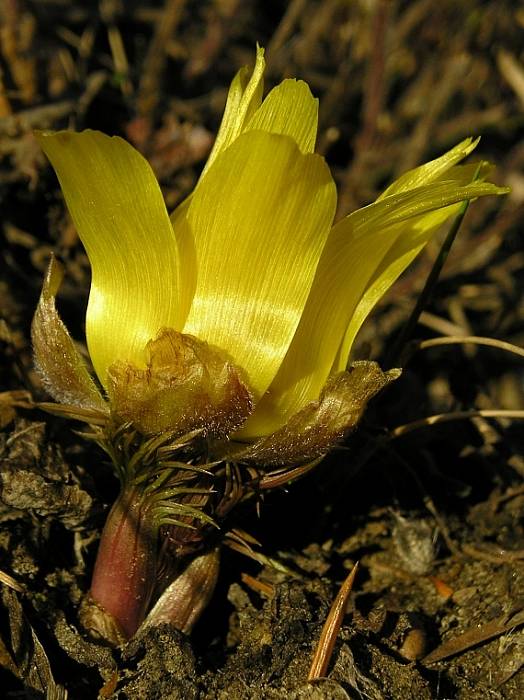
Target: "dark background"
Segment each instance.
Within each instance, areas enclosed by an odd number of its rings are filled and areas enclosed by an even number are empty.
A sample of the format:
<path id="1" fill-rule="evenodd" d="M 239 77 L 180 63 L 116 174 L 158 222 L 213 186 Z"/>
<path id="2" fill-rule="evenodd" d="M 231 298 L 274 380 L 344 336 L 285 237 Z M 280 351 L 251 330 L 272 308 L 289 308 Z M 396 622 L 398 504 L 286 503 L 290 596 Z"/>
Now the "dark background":
<path id="1" fill-rule="evenodd" d="M 521 427 L 517 421 L 478 418 L 422 428 L 394 441 L 387 438 L 389 429 L 432 414 L 475 409 L 523 409 L 522 358 L 500 349 L 458 345 L 421 350 L 412 355 L 401 380 L 373 405 L 359 433 L 300 484 L 266 498 L 257 517 L 253 508 L 242 509 L 237 523 L 262 541 L 261 551 L 288 565 L 295 575 L 277 575 L 228 550 L 215 597 L 190 646 L 178 638 L 156 639 L 123 655 L 97 654 L 76 631 L 78 602 L 88 586 L 99 530 L 118 487 L 101 453 L 76 435 L 76 426 L 24 407 L 29 395 L 40 401 L 46 397 L 32 366 L 29 329 L 50 252 L 55 251 L 66 264 L 67 276 L 61 292 L 60 311 L 71 333 L 81 343 L 90 267 L 63 204 L 58 185 L 33 136 L 33 129 L 94 128 L 126 137 L 151 160 L 171 209 L 192 189 L 213 142 L 231 79 L 240 66 L 253 63 L 256 41 L 266 47 L 268 89 L 285 77 L 304 78 L 320 101 L 318 151 L 327 157 L 339 189 L 339 216 L 368 203 L 398 174 L 439 154 L 467 136 L 483 136 L 475 156 L 495 163 L 494 181 L 513 187 L 510 196 L 484 199 L 471 206 L 433 298 L 415 332 L 417 339 L 452 334 L 486 336 L 522 345 L 524 153 L 524 8 L 511 0 L 494 2 L 294 0 L 288 3 L 247 0 L 141 2 L 5 1 L 0 3 L 0 205 L 1 209 L 0 330 L 0 407 L 2 478 L 0 521 L 0 569 L 20 584 L 24 618 L 7 587 L 0 623 L 0 662 L 11 698 L 23 691 L 40 698 L 51 681 L 36 681 L 28 669 L 37 657 L 31 628 L 43 645 L 39 663 L 75 698 L 94 698 L 105 681 L 105 697 L 293 697 L 337 697 L 336 685 L 349 696 L 442 698 L 523 697 L 524 640 L 517 624 L 511 634 L 499 631 L 488 644 L 472 645 L 439 665 L 410 664 L 400 651 L 411 629 L 422 630 L 427 653 L 451 636 L 519 611 L 524 603 L 522 536 L 523 474 Z M 440 235 L 390 292 L 360 334 L 356 356 L 381 360 L 409 314 L 440 247 Z M 305 685 L 311 654 L 338 586 L 355 560 L 362 560 L 353 602 L 330 666 L 331 684 Z M 272 597 L 244 576 L 243 593 L 233 586 L 245 574 L 274 587 Z M 375 629 L 369 621 L 379 609 L 388 623 Z M 439 581 L 451 589 L 448 598 L 439 596 Z"/>

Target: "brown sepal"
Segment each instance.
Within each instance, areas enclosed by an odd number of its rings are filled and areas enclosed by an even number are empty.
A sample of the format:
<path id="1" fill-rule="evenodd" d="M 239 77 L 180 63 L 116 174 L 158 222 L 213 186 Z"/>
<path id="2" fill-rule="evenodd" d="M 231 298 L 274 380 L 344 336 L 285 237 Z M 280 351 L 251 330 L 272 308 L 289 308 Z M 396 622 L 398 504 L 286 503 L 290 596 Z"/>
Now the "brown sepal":
<path id="1" fill-rule="evenodd" d="M 61 264 L 52 256 L 47 271 L 38 305 L 33 319 L 31 331 L 35 363 L 47 391 L 56 400 L 64 404 L 107 414 L 108 410 L 107 405 L 89 372 L 83 359 L 58 314 L 55 304 L 55 297 L 61 284 L 64 274 Z"/>
<path id="2" fill-rule="evenodd" d="M 146 369 L 141 369 L 125 362 L 117 362 L 110 367 L 108 373 L 108 392 L 113 414 L 120 421 L 133 423 L 136 429 L 147 436 L 167 431 L 188 432 L 201 427 L 208 436 L 223 436 L 238 428 L 252 412 L 252 397 L 237 368 L 228 359 L 221 351 L 192 336 L 183 334 L 171 329 L 162 329 L 156 339 L 149 341 L 146 347 L 148 359 Z"/>
<path id="3" fill-rule="evenodd" d="M 369 400 L 400 375 L 400 370 L 395 369 L 384 373 L 377 363 L 368 361 L 354 362 L 349 370 L 333 376 L 326 384 L 319 399 L 308 404 L 291 418 L 286 425 L 268 436 L 258 440 L 248 448 L 237 452 L 233 457 L 236 461 L 256 464 L 265 467 L 290 466 L 309 462 L 328 452 L 335 444 L 343 439 L 359 422 Z"/>

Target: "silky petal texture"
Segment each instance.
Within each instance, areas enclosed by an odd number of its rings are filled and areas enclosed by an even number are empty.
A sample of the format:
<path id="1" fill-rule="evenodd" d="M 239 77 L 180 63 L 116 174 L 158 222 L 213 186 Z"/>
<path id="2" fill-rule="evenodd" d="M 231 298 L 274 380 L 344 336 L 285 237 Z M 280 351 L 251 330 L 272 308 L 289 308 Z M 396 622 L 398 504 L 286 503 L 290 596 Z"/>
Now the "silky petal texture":
<path id="1" fill-rule="evenodd" d="M 423 249 L 437 230 L 451 217 L 458 214 L 462 202 L 428 214 L 422 217 L 408 230 L 400 231 L 396 238 L 395 242 L 388 251 L 372 276 L 363 295 L 353 313 L 338 354 L 335 367 L 340 370 L 346 368 L 355 338 L 365 320 L 376 304 Z"/>
<path id="2" fill-rule="evenodd" d="M 429 184 L 439 179 L 448 171 L 472 152 L 478 144 L 480 139 L 467 138 L 458 144 L 440 157 L 406 172 L 391 184 L 377 199 L 377 201 L 381 200 L 389 196 L 413 189 L 417 187 Z"/>
<path id="3" fill-rule="evenodd" d="M 242 132 L 246 124 L 254 114 L 261 104 L 264 83 L 263 78 L 265 68 L 264 49 L 257 46 L 256 62 L 251 75 L 247 66 L 240 69 L 231 83 L 221 124 L 211 152 L 200 176 L 197 187 L 220 152 L 229 146 Z M 180 271 L 180 300 L 179 315 L 183 322 L 186 318 L 194 295 L 196 283 L 196 262 L 194 241 L 187 222 L 187 213 L 193 194 L 192 192 L 186 199 L 182 201 L 170 215 L 171 223 L 176 234 L 180 258 L 183 262 Z"/>
<path id="4" fill-rule="evenodd" d="M 182 328 L 187 318 L 194 294 L 196 286 L 197 273 L 196 262 L 196 253 L 194 240 L 187 216 L 192 197 L 192 193 L 177 206 L 170 216 L 171 225 L 175 234 L 179 256 L 181 263 L 179 267 L 178 312 L 178 316 L 180 324 L 180 328 Z"/>
<path id="5" fill-rule="evenodd" d="M 56 400 L 65 404 L 107 413 L 107 405 L 89 373 L 85 363 L 58 314 L 55 304 L 55 299 L 64 276 L 63 268 L 52 255 L 48 268 L 37 308 L 33 320 L 31 331 L 35 363 L 39 370 L 47 390 Z"/>
<path id="6" fill-rule="evenodd" d="M 195 237 L 198 277 L 195 295 L 184 331 L 221 348 L 229 353 L 234 363 L 247 371 L 249 386 L 257 398 L 266 390 L 275 375 L 298 325 L 333 218 L 336 201 L 335 187 L 325 162 L 318 155 L 303 155 L 291 138 L 253 131 L 241 135 L 216 161 L 194 193 L 188 213 L 188 219 Z"/>
<path id="7" fill-rule="evenodd" d="M 492 167 L 488 163 L 484 163 L 453 167 L 449 174 L 458 178 L 458 184 L 473 183 L 463 188 L 470 190 L 470 194 L 461 201 L 431 212 L 415 221 L 410 229 L 401 232 L 377 268 L 369 282 L 364 293 L 353 314 L 340 348 L 334 369 L 340 370 L 346 367 L 349 361 L 351 349 L 356 336 L 365 320 L 376 304 L 403 272 L 414 260 L 426 245 L 437 230 L 449 219 L 457 215 L 464 200 L 490 194 L 497 195 L 508 193 L 508 188 L 501 188 L 489 183 L 484 185 L 481 181 Z M 481 182 L 471 183 L 476 175 Z M 480 187 L 477 195 L 474 194 L 474 187 Z"/>
<path id="8" fill-rule="evenodd" d="M 284 81 L 270 92 L 261 105 L 265 64 L 264 59 L 264 50 L 259 47 L 257 51 L 257 61 L 250 80 L 246 79 L 250 70 L 246 66 L 238 72 L 231 85 L 221 126 L 211 153 L 200 177 L 197 187 L 220 151 L 225 149 L 243 132 L 257 130 L 286 135 L 294 139 L 303 153 L 314 152 L 318 122 L 318 100 L 314 98 L 306 82 L 289 79 Z M 192 197 L 192 193 L 170 215 L 171 222 L 176 234 L 180 256 L 184 263 L 180 271 L 180 317 L 186 319 L 196 286 L 196 274 L 194 242 L 187 223 L 186 215 Z"/>
<path id="9" fill-rule="evenodd" d="M 314 98 L 306 82 L 288 79 L 282 82 L 269 93 L 245 127 L 245 131 L 258 130 L 290 136 L 297 144 L 303 153 L 310 153 L 314 152 L 318 122 L 318 99 Z"/>
<path id="10" fill-rule="evenodd" d="M 165 206 L 160 188 L 149 164 L 134 148 L 118 137 L 111 138 L 99 132 L 87 131 L 81 133 L 63 132 L 38 135 L 41 145 L 56 171 L 71 217 L 88 254 L 92 269 L 92 281 L 86 320 L 86 337 L 91 358 L 100 381 L 105 385 L 107 368 L 117 359 L 131 361 L 140 366 L 145 363 L 145 344 L 157 334 L 161 327 L 180 329 L 182 324 L 177 242 Z"/>
<path id="11" fill-rule="evenodd" d="M 246 66 L 239 70 L 232 82 L 229 91 L 223 116 L 215 142 L 202 173 L 201 178 L 207 171 L 220 152 L 229 146 L 242 132 L 245 125 L 261 104 L 263 89 L 263 77 L 265 68 L 264 49 L 257 45 L 256 61 L 251 75 L 248 80 L 249 68 Z"/>
<path id="12" fill-rule="evenodd" d="M 322 255 L 308 301 L 293 341 L 276 377 L 238 437 L 248 439 L 271 432 L 283 424 L 305 404 L 318 396 L 332 369 L 344 369 L 347 362 L 347 355 L 342 359 L 339 349 L 344 336 L 354 335 L 374 304 L 398 276 L 434 232 L 455 210 L 442 211 L 442 207 L 483 194 L 496 194 L 501 191 L 493 185 L 479 183 L 463 187 L 456 181 L 437 183 L 389 197 L 357 211 L 342 220 L 333 228 Z M 367 299 L 366 312 L 355 317 L 360 302 L 384 259 L 388 266 L 376 281 Z M 352 343 L 344 343 L 344 352 L 348 352 Z M 397 246 L 396 241 L 401 239 L 402 245 Z M 338 366 L 333 368 L 338 355 Z"/>

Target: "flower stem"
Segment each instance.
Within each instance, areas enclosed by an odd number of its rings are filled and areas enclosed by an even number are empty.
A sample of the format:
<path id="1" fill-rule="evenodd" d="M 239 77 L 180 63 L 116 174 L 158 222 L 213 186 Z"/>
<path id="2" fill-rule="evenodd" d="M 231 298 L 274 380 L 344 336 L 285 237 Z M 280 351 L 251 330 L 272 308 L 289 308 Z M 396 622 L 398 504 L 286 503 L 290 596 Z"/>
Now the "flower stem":
<path id="1" fill-rule="evenodd" d="M 124 488 L 110 512 L 103 531 L 96 560 L 90 591 L 90 596 L 97 609 L 109 616 L 123 638 L 128 639 L 133 635 L 145 617 L 150 601 L 156 578 L 157 550 L 157 528 L 149 514 L 147 504 L 141 496 L 140 490 L 129 486 Z"/>

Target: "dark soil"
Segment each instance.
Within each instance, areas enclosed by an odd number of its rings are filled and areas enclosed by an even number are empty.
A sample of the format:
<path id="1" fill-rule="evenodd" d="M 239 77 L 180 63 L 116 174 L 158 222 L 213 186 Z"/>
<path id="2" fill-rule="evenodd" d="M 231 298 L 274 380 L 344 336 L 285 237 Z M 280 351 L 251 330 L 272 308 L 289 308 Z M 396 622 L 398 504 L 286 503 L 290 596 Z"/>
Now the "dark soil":
<path id="1" fill-rule="evenodd" d="M 29 329 L 50 251 L 57 251 L 67 268 L 59 309 L 73 336 L 81 341 L 89 281 L 88 262 L 68 218 L 55 177 L 36 144 L 32 129 L 92 127 L 127 137 L 148 157 L 159 176 L 170 208 L 191 190 L 213 142 L 230 79 L 242 64 L 252 63 L 256 41 L 268 48 L 268 88 L 288 75 L 304 78 L 321 101 L 319 151 L 326 156 L 340 189 L 340 214 L 369 202 L 393 176 L 446 150 L 467 135 L 483 135 L 477 155 L 496 163 L 495 182 L 512 185 L 512 195 L 472 204 L 433 299 L 416 329 L 415 338 L 472 334 L 522 344 L 524 258 L 521 221 L 524 209 L 524 11 L 513 0 L 413 1 L 222 0 L 146 2 L 54 0 L 0 2 L 0 195 L 2 218 L 0 297 L 0 581 L 0 695 L 5 698 L 268 699 L 519 699 L 524 697 L 524 463 L 519 421 L 479 416 L 423 426 L 398 437 L 393 428 L 435 414 L 470 410 L 523 409 L 522 358 L 503 349 L 460 344 L 412 350 L 402 378 L 373 404 L 357 434 L 292 489 L 267 496 L 258 514 L 246 506 L 236 524 L 261 542 L 261 551 L 278 564 L 264 567 L 227 549 L 216 594 L 190 639 L 167 627 L 151 630 L 117 652 L 91 642 L 81 630 L 77 609 L 87 589 L 103 521 L 118 485 L 103 455 L 74 431 L 79 427 L 31 408 L 29 402 L 47 399 L 32 366 Z M 381 360 L 405 322 L 438 251 L 437 240 L 397 284 L 359 336 L 358 356 Z M 322 627 L 341 583 L 357 560 L 361 563 L 326 678 L 307 683 L 309 669 Z"/>

